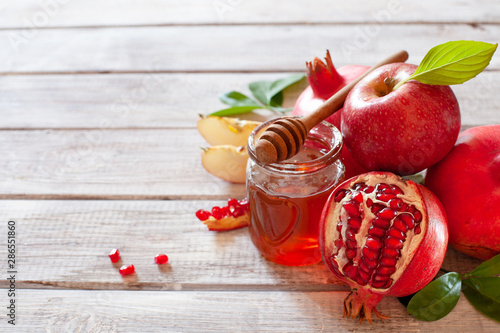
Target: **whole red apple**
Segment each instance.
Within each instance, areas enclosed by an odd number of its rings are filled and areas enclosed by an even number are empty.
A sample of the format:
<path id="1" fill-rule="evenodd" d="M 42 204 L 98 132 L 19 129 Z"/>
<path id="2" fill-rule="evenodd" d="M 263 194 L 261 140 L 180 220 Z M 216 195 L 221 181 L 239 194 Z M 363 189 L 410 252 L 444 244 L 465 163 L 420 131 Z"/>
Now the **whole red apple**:
<path id="1" fill-rule="evenodd" d="M 397 83 L 412 75 L 418 66 L 399 62 L 379 67 L 358 83 L 351 91 L 346 99 L 341 117 L 341 128 L 346 146 L 357 162 L 369 170 L 389 171 L 401 175 L 409 175 L 423 170 L 439 161 L 452 149 L 460 129 L 460 112 L 457 99 L 449 86 L 428 85 L 412 80 L 405 83 L 395 90 L 392 89 Z"/>
<path id="2" fill-rule="evenodd" d="M 500 125 L 490 125 L 471 128 L 461 133 L 452 151 L 441 161 L 428 169 L 425 184 L 441 201 L 447 214 L 449 223 L 450 242 L 453 247 L 461 252 L 480 259 L 486 260 L 500 253 Z"/>

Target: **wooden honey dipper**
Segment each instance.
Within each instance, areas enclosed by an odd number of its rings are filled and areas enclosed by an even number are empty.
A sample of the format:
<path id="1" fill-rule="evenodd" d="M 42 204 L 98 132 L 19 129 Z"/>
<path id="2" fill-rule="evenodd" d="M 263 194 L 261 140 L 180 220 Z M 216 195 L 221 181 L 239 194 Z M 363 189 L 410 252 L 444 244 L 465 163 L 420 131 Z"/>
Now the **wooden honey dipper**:
<path id="1" fill-rule="evenodd" d="M 306 116 L 300 118 L 282 117 L 268 127 L 258 140 L 255 147 L 256 156 L 259 161 L 265 164 L 269 164 L 279 162 L 290 158 L 298 152 L 304 143 L 309 131 L 322 121 L 341 108 L 350 90 L 362 79 L 375 69 L 383 65 L 398 62 L 405 62 L 408 58 L 408 53 L 402 50 L 371 67 L 359 77 L 349 83 L 323 103 L 318 109 Z"/>

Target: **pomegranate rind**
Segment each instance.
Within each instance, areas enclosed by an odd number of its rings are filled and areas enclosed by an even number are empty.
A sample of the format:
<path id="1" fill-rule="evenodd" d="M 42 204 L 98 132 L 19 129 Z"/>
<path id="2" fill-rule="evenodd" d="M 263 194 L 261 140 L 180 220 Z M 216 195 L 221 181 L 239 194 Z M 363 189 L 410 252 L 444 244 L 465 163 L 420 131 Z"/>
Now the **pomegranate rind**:
<path id="1" fill-rule="evenodd" d="M 250 216 L 248 212 L 242 215 L 235 218 L 231 216 L 221 218 L 219 221 L 212 216 L 210 216 L 207 220 L 201 221 L 206 225 L 210 231 L 229 231 L 249 226 Z"/>
<path id="2" fill-rule="evenodd" d="M 448 242 L 448 233 L 446 215 L 440 202 L 428 189 L 409 180 L 405 180 L 389 172 L 372 172 L 350 178 L 338 186 L 330 196 L 323 210 L 320 225 L 320 234 L 319 241 L 324 263 L 338 279 L 352 286 L 353 292 L 346 298 L 344 306 L 344 314 L 353 318 L 359 316 L 361 320 L 365 318 L 371 323 L 371 309 L 380 317 L 385 317 L 376 311 L 375 307 L 384 296 L 406 296 L 419 290 L 429 283 L 437 273 L 444 259 Z M 388 289 L 379 289 L 372 287 L 368 284 L 363 286 L 343 275 L 336 272 L 331 260 L 331 256 L 335 245 L 332 236 L 336 229 L 340 208 L 336 207 L 343 202 L 335 202 L 335 197 L 340 191 L 351 188 L 351 186 L 360 182 L 367 183 L 367 179 L 374 179 L 376 183 L 396 184 L 403 189 L 405 202 L 410 196 L 422 214 L 421 233 L 411 237 L 418 237 L 407 244 L 403 254 L 399 260 L 403 260 L 396 273 L 400 274 Z"/>
<path id="3" fill-rule="evenodd" d="M 441 200 L 448 217 L 450 238 L 450 245 L 458 251 L 481 260 L 487 260 L 500 253 L 500 125 L 477 126 L 461 132 L 452 151 L 441 161 L 428 169 L 425 181 L 426 186 Z"/>

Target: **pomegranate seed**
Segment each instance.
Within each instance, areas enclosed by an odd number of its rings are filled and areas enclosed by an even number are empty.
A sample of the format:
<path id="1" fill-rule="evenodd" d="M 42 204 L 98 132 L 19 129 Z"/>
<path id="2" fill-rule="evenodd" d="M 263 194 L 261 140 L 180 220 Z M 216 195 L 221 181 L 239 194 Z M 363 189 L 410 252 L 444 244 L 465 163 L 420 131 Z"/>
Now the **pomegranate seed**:
<path id="1" fill-rule="evenodd" d="M 334 241 L 334 245 L 339 249 L 343 247 L 344 245 L 344 243 L 342 239 L 338 239 Z"/>
<path id="2" fill-rule="evenodd" d="M 391 187 L 392 191 L 392 193 L 396 194 L 397 195 L 401 195 L 405 193 L 397 186 L 396 185 L 392 185 Z"/>
<path id="3" fill-rule="evenodd" d="M 422 220 L 422 213 L 419 211 L 417 209 L 413 215 L 414 215 L 414 218 L 417 223 L 420 223 Z"/>
<path id="4" fill-rule="evenodd" d="M 381 191 L 387 188 L 390 188 L 390 185 L 384 183 L 380 183 L 379 185 L 378 183 L 378 191 Z"/>
<path id="5" fill-rule="evenodd" d="M 398 198 L 394 198 L 388 202 L 390 208 L 395 210 L 399 210 L 401 209 L 403 205 L 403 201 L 402 200 Z"/>
<path id="6" fill-rule="evenodd" d="M 228 216 L 230 214 L 230 210 L 228 206 L 224 206 L 223 208 L 222 206 L 220 210 L 223 217 Z"/>
<path id="7" fill-rule="evenodd" d="M 395 267 L 381 266 L 377 269 L 377 274 L 389 276 L 396 272 L 396 268 Z"/>
<path id="8" fill-rule="evenodd" d="M 389 276 L 375 274 L 373 278 L 373 281 L 376 282 L 382 282 L 383 280 L 384 284 L 388 280 Z"/>
<path id="9" fill-rule="evenodd" d="M 358 274 L 364 281 L 365 283 L 365 285 L 370 278 L 370 275 L 362 270 L 358 270 Z"/>
<path id="10" fill-rule="evenodd" d="M 397 261 L 395 258 L 384 257 L 384 256 L 380 258 L 380 264 L 384 266 L 388 266 L 391 267 L 396 265 Z"/>
<path id="11" fill-rule="evenodd" d="M 363 258 L 363 260 L 368 267 L 372 270 L 376 268 L 378 264 L 376 260 L 368 260 L 367 258 Z"/>
<path id="12" fill-rule="evenodd" d="M 346 243 L 346 247 L 349 249 L 355 249 L 357 248 L 357 244 L 356 241 L 347 240 Z"/>
<path id="13" fill-rule="evenodd" d="M 362 224 L 362 220 L 359 218 L 348 218 L 348 220 L 347 222 L 349 227 L 356 230 L 356 231 L 359 230 Z"/>
<path id="14" fill-rule="evenodd" d="M 201 209 L 196 212 L 196 216 L 199 220 L 203 221 L 207 220 L 211 216 L 210 212 Z"/>
<path id="15" fill-rule="evenodd" d="M 347 275 L 354 267 L 352 262 L 349 262 L 344 265 L 342 271 L 343 269 L 344 275 L 348 276 Z"/>
<path id="16" fill-rule="evenodd" d="M 355 235 L 355 234 L 352 229 L 349 229 L 346 234 L 346 239 L 350 241 L 356 242 Z"/>
<path id="17" fill-rule="evenodd" d="M 337 230 L 340 234 L 342 227 L 342 221 L 339 221 L 338 225 L 337 223 Z M 340 236 L 341 238 L 341 235 Z"/>
<path id="18" fill-rule="evenodd" d="M 370 248 L 364 247 L 362 251 L 364 257 L 366 257 L 367 261 L 374 261 L 378 259 L 378 251 L 374 251 L 369 249 Z"/>
<path id="19" fill-rule="evenodd" d="M 372 250 L 377 251 L 382 247 L 382 244 L 380 240 L 370 237 L 369 237 L 366 239 L 365 246 Z"/>
<path id="20" fill-rule="evenodd" d="M 402 241 L 399 239 L 389 237 L 385 239 L 384 244 L 385 246 L 389 248 L 398 250 L 402 248 L 404 245 L 403 241 Z"/>
<path id="21" fill-rule="evenodd" d="M 400 252 L 399 250 L 386 247 L 382 249 L 382 256 L 393 258 L 396 258 L 396 260 L 399 256 Z"/>
<path id="22" fill-rule="evenodd" d="M 348 201 L 343 203 L 343 206 L 344 208 L 351 217 L 358 217 L 359 215 L 359 204 L 356 202 L 352 200 L 350 200 Z"/>
<path id="23" fill-rule="evenodd" d="M 404 233 L 406 233 L 408 229 L 408 228 L 404 222 L 398 217 L 394 220 L 393 225 L 393 227 L 399 230 Z"/>
<path id="24" fill-rule="evenodd" d="M 396 216 L 396 212 L 392 210 L 389 208 L 385 208 L 379 212 L 378 217 L 379 217 L 383 219 L 390 220 Z"/>
<path id="25" fill-rule="evenodd" d="M 356 278 L 356 282 L 360 285 L 363 286 L 367 284 L 367 280 L 364 280 L 359 274 Z"/>
<path id="26" fill-rule="evenodd" d="M 119 249 L 113 249 L 109 254 L 110 259 L 112 263 L 116 263 L 118 262 L 120 258 L 120 254 Z"/>
<path id="27" fill-rule="evenodd" d="M 346 256 L 348 260 L 353 260 L 355 258 L 357 251 L 353 249 L 347 249 L 346 252 Z"/>
<path id="28" fill-rule="evenodd" d="M 134 265 L 124 265 L 119 269 L 119 273 L 123 276 L 129 275 L 134 273 L 135 272 L 135 268 Z"/>
<path id="29" fill-rule="evenodd" d="M 420 225 L 418 225 L 416 226 L 414 231 L 416 235 L 420 234 L 421 233 L 421 229 Z"/>
<path id="30" fill-rule="evenodd" d="M 382 189 L 381 189 L 379 193 L 380 194 L 392 194 L 392 189 L 391 187 L 387 187 Z"/>
<path id="31" fill-rule="evenodd" d="M 376 203 L 374 204 L 373 204 L 371 208 L 371 212 L 374 214 L 376 214 L 385 208 L 385 206 L 381 204 Z"/>
<path id="32" fill-rule="evenodd" d="M 387 229 L 390 225 L 390 221 L 377 217 L 372 221 L 372 225 L 383 229 Z"/>
<path id="33" fill-rule="evenodd" d="M 337 262 L 336 259 L 335 261 L 336 257 L 334 254 L 330 259 L 332 260 L 330 260 L 334 268 L 338 268 L 339 267 Z"/>
<path id="34" fill-rule="evenodd" d="M 381 200 L 379 201 L 387 202 L 396 197 L 395 195 L 391 194 L 378 193 L 376 196 L 376 199 Z"/>
<path id="35" fill-rule="evenodd" d="M 399 230 L 395 228 L 392 228 L 388 230 L 387 235 L 394 238 L 404 241 L 405 239 L 406 238 L 404 233 Z"/>
<path id="36" fill-rule="evenodd" d="M 382 287 L 385 289 L 389 288 L 392 284 L 393 282 L 392 278 L 391 280 L 390 278 L 385 285 Z"/>
<path id="37" fill-rule="evenodd" d="M 352 200 L 356 201 L 358 203 L 362 203 L 363 201 L 363 194 L 362 196 L 361 192 L 355 191 L 352 194 Z"/>
<path id="38" fill-rule="evenodd" d="M 407 210 L 407 212 L 411 213 L 409 214 L 414 214 L 416 210 L 416 207 L 414 205 L 410 205 Z"/>
<path id="39" fill-rule="evenodd" d="M 335 202 L 339 202 L 346 196 L 347 192 L 347 190 L 343 189 L 339 190 L 335 195 L 334 200 Z"/>
<path id="40" fill-rule="evenodd" d="M 231 214 L 234 218 L 236 218 L 244 214 L 243 209 L 240 207 L 236 207 Z"/>
<path id="41" fill-rule="evenodd" d="M 222 212 L 220 207 L 216 206 L 215 205 L 212 209 L 212 215 L 215 219 L 220 220 L 223 216 Z"/>
<path id="42" fill-rule="evenodd" d="M 364 260 L 361 260 L 358 264 L 359 269 L 369 274 L 374 270 L 372 269 L 368 266 Z"/>
<path id="43" fill-rule="evenodd" d="M 347 275 L 350 279 L 355 280 L 355 279 L 357 275 L 358 269 L 357 267 L 353 266 L 352 269 L 350 269 Z"/>
<path id="44" fill-rule="evenodd" d="M 247 198 L 245 198 L 243 199 L 239 201 L 238 201 L 240 206 L 245 210 L 248 211 L 249 207 L 249 203 Z"/>
<path id="45" fill-rule="evenodd" d="M 413 229 L 415 225 L 412 216 L 408 214 L 402 214 L 398 217 L 404 222 L 408 229 Z"/>
<path id="46" fill-rule="evenodd" d="M 371 236 L 381 239 L 385 236 L 385 230 L 382 229 L 377 227 L 371 226 L 368 232 Z"/>
<path id="47" fill-rule="evenodd" d="M 154 262 L 157 264 L 165 264 L 167 263 L 169 259 L 167 255 L 163 254 L 157 254 L 154 259 Z"/>
<path id="48" fill-rule="evenodd" d="M 235 198 L 232 198 L 228 199 L 228 206 L 231 207 L 239 207 L 240 205 L 238 201 L 239 200 L 233 199 Z"/>
<path id="49" fill-rule="evenodd" d="M 368 198 L 366 201 L 366 205 L 369 209 L 371 207 L 373 203 L 372 199 Z"/>
<path id="50" fill-rule="evenodd" d="M 354 185 L 353 188 L 355 190 L 359 190 L 364 191 L 362 190 L 366 188 L 366 184 L 362 183 L 358 183 Z"/>
<path id="51" fill-rule="evenodd" d="M 367 188 L 362 191 L 366 193 L 368 194 L 371 193 L 375 190 L 375 187 L 371 186 L 368 186 Z"/>
<path id="52" fill-rule="evenodd" d="M 384 287 L 384 286 L 386 283 L 386 281 L 379 281 L 377 282 L 372 282 L 372 287 L 376 288 L 380 288 Z"/>
<path id="53" fill-rule="evenodd" d="M 400 211 L 407 211 L 408 207 L 409 206 L 405 203 L 403 203 L 402 208 L 401 206 Z"/>

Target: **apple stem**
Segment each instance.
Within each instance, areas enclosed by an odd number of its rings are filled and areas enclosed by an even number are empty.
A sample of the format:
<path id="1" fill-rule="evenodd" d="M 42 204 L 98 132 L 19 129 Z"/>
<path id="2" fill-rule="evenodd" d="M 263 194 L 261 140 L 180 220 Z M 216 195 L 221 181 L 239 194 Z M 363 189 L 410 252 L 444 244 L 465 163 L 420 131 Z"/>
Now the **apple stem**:
<path id="1" fill-rule="evenodd" d="M 395 85 L 392 90 L 393 91 L 397 89 L 402 85 L 407 82 L 407 81 L 411 79 L 411 75 L 410 77 L 408 77 L 402 80 Z"/>

